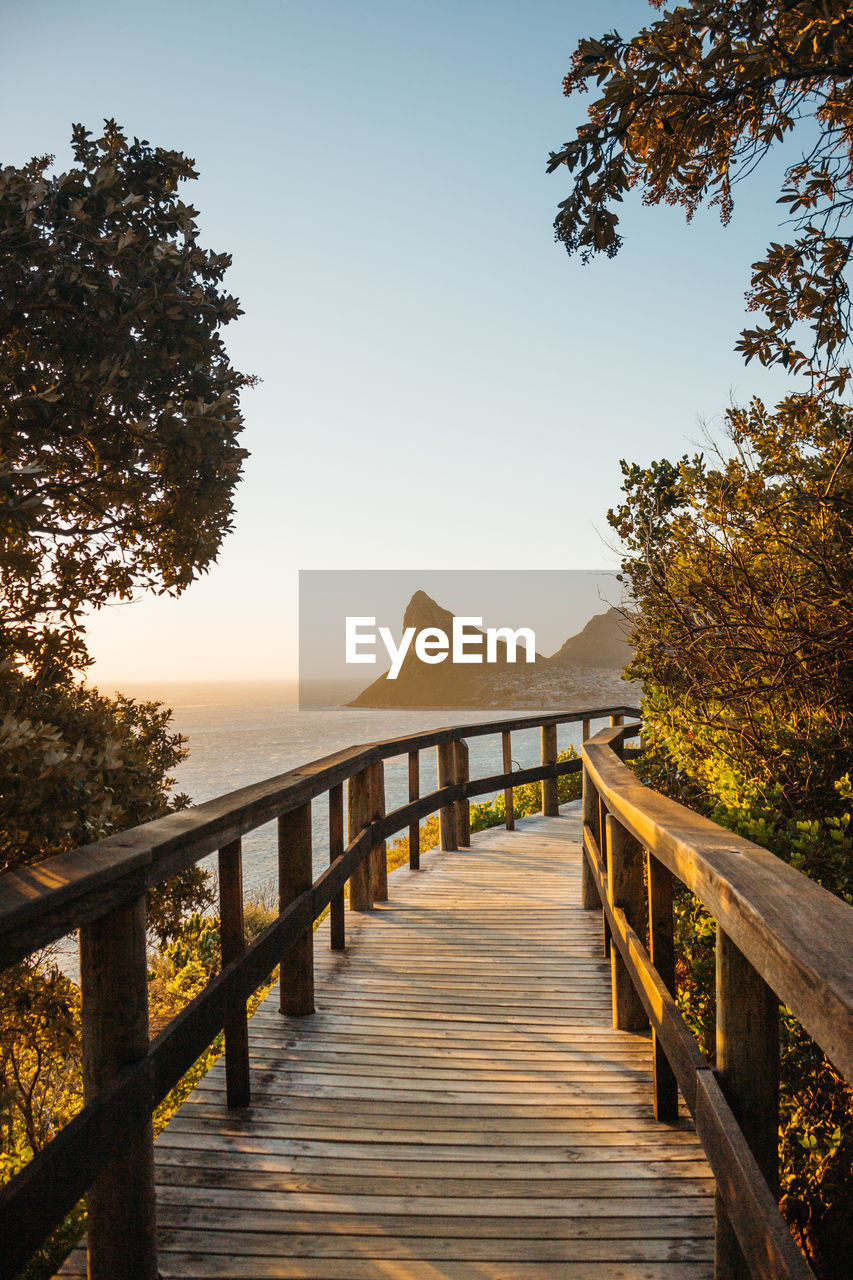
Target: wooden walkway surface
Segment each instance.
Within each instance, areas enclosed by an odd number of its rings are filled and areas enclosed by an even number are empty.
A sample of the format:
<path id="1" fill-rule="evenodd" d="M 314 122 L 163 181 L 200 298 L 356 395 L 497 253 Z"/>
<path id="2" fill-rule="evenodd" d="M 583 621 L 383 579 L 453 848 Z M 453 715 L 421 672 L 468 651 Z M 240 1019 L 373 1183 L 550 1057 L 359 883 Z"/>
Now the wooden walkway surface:
<path id="1" fill-rule="evenodd" d="M 713 1183 L 700 1147 L 686 1123 L 659 1126 L 652 1118 L 649 1039 L 611 1030 L 609 968 L 601 957 L 601 915 L 580 910 L 579 806 L 568 806 L 561 817 L 524 819 L 511 834 L 499 828 L 473 836 L 470 850 L 422 855 L 422 872 L 396 871 L 390 878 L 390 901 L 364 916 L 347 913 L 348 952 L 329 953 L 325 925 L 316 932 L 317 1014 L 300 1020 L 279 1017 L 275 991 L 250 1023 L 254 1105 L 246 1112 L 228 1114 L 224 1102 L 224 1059 L 218 1062 L 156 1142 L 161 1276 L 176 1278 L 362 1280 L 712 1280 Z M 85 1275 L 85 1258 L 78 1249 L 61 1274 Z"/>

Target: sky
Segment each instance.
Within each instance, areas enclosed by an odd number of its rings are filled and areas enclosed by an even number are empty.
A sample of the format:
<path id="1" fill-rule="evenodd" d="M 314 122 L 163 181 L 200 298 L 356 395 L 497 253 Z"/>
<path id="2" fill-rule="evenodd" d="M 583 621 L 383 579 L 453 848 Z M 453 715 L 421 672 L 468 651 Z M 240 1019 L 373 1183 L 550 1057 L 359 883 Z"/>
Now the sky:
<path id="1" fill-rule="evenodd" d="M 621 254 L 584 266 L 553 241 L 555 207 L 568 192 L 567 175 L 544 173 L 549 151 L 567 142 L 585 111 L 584 98 L 565 100 L 561 84 L 578 38 L 616 28 L 628 36 L 656 14 L 641 0 L 180 0 L 30 0 L 25 6 L 1 0 L 4 34 L 0 52 L 0 163 L 18 165 L 48 151 L 66 168 L 73 121 L 96 131 L 111 116 L 131 134 L 193 156 L 201 177 L 183 192 L 199 211 L 204 246 L 234 255 L 226 281 L 246 313 L 224 333 L 232 361 L 262 381 L 242 398 L 249 458 L 237 497 L 235 527 L 211 570 L 178 599 L 151 597 L 103 610 L 90 619 L 91 680 L 105 689 L 127 681 L 294 678 L 298 651 L 298 570 L 612 569 L 619 560 L 605 512 L 619 501 L 620 457 L 643 463 L 695 450 L 706 427 L 719 433 L 726 406 L 758 394 L 773 402 L 785 392 L 782 374 L 744 366 L 733 345 L 742 326 L 749 265 L 778 232 L 778 160 L 738 192 L 732 225 L 702 211 L 688 227 L 681 211 L 626 202 Z"/>

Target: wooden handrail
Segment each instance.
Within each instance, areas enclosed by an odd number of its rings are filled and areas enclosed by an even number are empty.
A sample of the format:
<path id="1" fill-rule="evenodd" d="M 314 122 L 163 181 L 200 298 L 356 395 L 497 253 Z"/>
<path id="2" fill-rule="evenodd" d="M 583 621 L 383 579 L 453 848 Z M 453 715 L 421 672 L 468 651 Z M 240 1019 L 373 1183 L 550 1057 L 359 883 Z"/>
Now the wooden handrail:
<path id="1" fill-rule="evenodd" d="M 151 1170 L 151 1113 L 225 1027 L 227 1054 L 232 1053 L 230 1102 L 244 1106 L 250 1096 L 241 1007 L 281 963 L 283 1011 L 302 1015 L 313 1010 L 312 928 L 326 907 L 333 907 L 332 947 L 344 946 L 341 894 L 351 880 L 351 907 L 368 907 L 383 890 L 384 841 L 438 810 L 450 815 L 446 828 L 456 840 L 456 817 L 470 797 L 506 788 L 511 803 L 513 787 L 542 780 L 545 808 L 553 808 L 557 777 L 581 769 L 581 760 L 556 762 L 555 737 L 557 725 L 637 714 L 631 707 L 607 707 L 454 726 L 348 748 L 273 778 L 0 878 L 0 970 L 80 927 L 84 1014 L 84 1066 L 99 1085 L 82 1110 L 0 1193 L 0 1280 L 11 1280 L 43 1240 L 93 1184 L 106 1208 L 89 1213 L 89 1264 L 91 1280 L 111 1280 L 116 1273 L 116 1246 L 120 1242 L 124 1280 L 154 1280 L 157 1273 L 153 1236 L 153 1178 Z M 232 889 L 226 890 L 230 962 L 224 954 L 221 972 L 148 1046 L 147 1052 L 105 1064 L 100 1045 L 113 1045 L 112 1024 L 116 1002 L 146 999 L 144 965 L 134 965 L 138 990 L 125 991 L 126 972 L 115 972 L 109 982 L 97 981 L 87 956 L 101 954 L 90 944 L 143 914 L 146 891 L 215 851 L 236 885 L 239 841 L 249 831 L 279 819 L 280 912 L 276 920 L 245 950 L 235 932 L 239 912 Z M 505 744 L 511 731 L 543 729 L 543 766 L 512 771 L 469 780 L 464 739 L 494 734 Z M 310 884 L 310 801 L 329 791 L 332 858 L 326 870 Z M 411 802 L 385 815 L 382 762 L 396 756 L 408 756 Z M 413 757 L 433 746 L 441 753 L 442 786 L 418 799 Z M 350 784 L 349 843 L 343 850 L 342 787 Z M 116 1150 L 134 1151 L 131 1182 L 125 1166 L 112 1176 Z M 136 1223 L 142 1221 L 146 1239 L 137 1239 Z"/>
<path id="2" fill-rule="evenodd" d="M 849 1081 L 853 1075 L 853 909 L 776 856 L 642 785 L 621 759 L 624 730 L 616 725 L 583 743 L 584 907 L 601 906 L 612 963 L 614 1025 L 632 1031 L 644 1013 L 653 1031 L 655 1112 L 660 1120 L 674 1120 L 677 1110 L 676 1080 L 692 1115 L 717 1183 L 715 1280 L 814 1280 L 813 1273 L 778 1211 L 778 1156 L 779 1004 L 781 1000 Z M 717 922 L 716 971 L 717 1042 L 715 1071 L 711 1070 L 675 1005 L 671 876 L 690 888 Z M 646 852 L 645 888 L 639 859 Z M 636 994 L 625 991 L 629 979 Z"/>
<path id="3" fill-rule="evenodd" d="M 0 970 L 121 905 L 134 901 L 140 893 L 167 879 L 251 831 L 313 800 L 376 762 L 472 737 L 578 722 L 619 712 L 636 715 L 636 707 L 593 709 L 458 726 L 347 748 L 265 781 L 108 837 L 101 841 L 0 876 Z"/>
<path id="4" fill-rule="evenodd" d="M 853 1079 L 853 908 L 767 850 L 642 785 L 611 748 L 618 731 L 603 730 L 581 747 L 585 766 L 598 793 L 608 809 L 632 835 L 694 893 L 765 980 L 847 1079 Z"/>

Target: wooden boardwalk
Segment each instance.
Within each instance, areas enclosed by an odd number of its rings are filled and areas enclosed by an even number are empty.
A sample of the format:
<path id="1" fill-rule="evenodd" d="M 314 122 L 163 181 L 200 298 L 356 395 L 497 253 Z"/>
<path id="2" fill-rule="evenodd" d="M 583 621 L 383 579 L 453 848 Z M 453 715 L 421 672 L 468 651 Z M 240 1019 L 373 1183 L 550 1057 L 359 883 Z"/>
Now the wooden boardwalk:
<path id="1" fill-rule="evenodd" d="M 397 871 L 390 878 L 390 901 L 363 915 L 347 914 L 348 951 L 330 954 L 325 924 L 316 932 L 317 1014 L 301 1020 L 279 1017 L 275 991 L 250 1023 L 254 1105 L 244 1113 L 225 1111 L 224 1059 L 214 1067 L 156 1142 L 160 1270 L 164 1280 L 173 1278 L 374 1280 L 712 1280 L 713 1183 L 700 1146 L 686 1123 L 659 1126 L 652 1117 L 649 1039 L 611 1029 L 609 968 L 601 957 L 601 914 L 580 910 L 580 807 L 568 806 L 561 817 L 524 819 L 511 834 L 499 829 L 475 835 L 467 851 L 424 854 L 421 872 Z M 78 1249 L 61 1274 L 85 1275 L 85 1257 Z"/>

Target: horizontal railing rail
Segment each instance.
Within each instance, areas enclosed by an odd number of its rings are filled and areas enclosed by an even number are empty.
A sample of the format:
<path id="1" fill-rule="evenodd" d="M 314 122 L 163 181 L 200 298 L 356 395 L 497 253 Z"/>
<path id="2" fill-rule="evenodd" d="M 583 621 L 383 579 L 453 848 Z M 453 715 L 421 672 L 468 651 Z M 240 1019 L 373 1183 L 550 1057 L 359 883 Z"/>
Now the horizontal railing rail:
<path id="1" fill-rule="evenodd" d="M 581 759 L 557 760 L 557 726 L 581 722 L 585 738 L 593 720 L 609 717 L 612 726 L 638 711 L 630 706 L 615 706 L 454 726 L 350 748 L 281 775 L 0 878 L 0 970 L 80 928 L 84 1108 L 0 1193 L 0 1280 L 10 1280 L 83 1195 L 87 1195 L 90 1280 L 157 1280 L 151 1113 L 224 1029 L 228 1106 L 247 1106 L 250 1100 L 246 1002 L 281 965 L 281 1012 L 300 1015 L 313 1012 L 313 925 L 329 907 L 331 948 L 345 947 L 344 887 L 349 881 L 351 909 L 364 911 L 387 896 L 385 840 L 408 829 L 410 867 L 419 867 L 419 822 L 438 811 L 443 850 L 468 845 L 468 799 L 504 788 L 507 828 L 514 826 L 513 789 L 541 780 L 543 813 L 557 814 L 557 778 L 581 770 Z M 213 853 L 218 853 L 222 971 L 155 1039 L 148 1035 L 145 895 L 149 889 Z M 243 941 L 241 837 L 249 831 L 278 820 L 280 915 L 249 947 Z M 501 736 L 503 772 L 470 780 L 466 739 L 493 734 Z M 329 867 L 313 880 L 310 802 L 329 793 Z M 384 761 L 408 756 L 409 803 L 385 813 Z M 511 734 L 541 728 L 542 764 L 525 770 L 512 767 Z M 437 748 L 438 788 L 420 796 L 420 751 Z M 344 835 L 344 783 L 347 787 L 347 827 Z"/>
<path id="2" fill-rule="evenodd" d="M 848 1081 L 853 1079 L 853 908 L 772 854 L 642 785 L 622 759 L 623 729 L 604 729 L 583 744 L 583 906 L 602 909 L 605 953 L 610 955 L 614 1027 L 634 1031 L 652 1028 L 655 1114 L 662 1122 L 676 1119 L 679 1089 L 693 1118 L 717 1184 L 715 1276 L 717 1280 L 806 1280 L 814 1275 L 778 1210 L 779 1002 L 783 1002 Z M 678 879 L 700 900 L 716 922 L 716 1068 L 712 1070 L 676 1007 L 672 880 Z"/>

